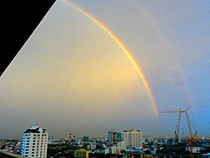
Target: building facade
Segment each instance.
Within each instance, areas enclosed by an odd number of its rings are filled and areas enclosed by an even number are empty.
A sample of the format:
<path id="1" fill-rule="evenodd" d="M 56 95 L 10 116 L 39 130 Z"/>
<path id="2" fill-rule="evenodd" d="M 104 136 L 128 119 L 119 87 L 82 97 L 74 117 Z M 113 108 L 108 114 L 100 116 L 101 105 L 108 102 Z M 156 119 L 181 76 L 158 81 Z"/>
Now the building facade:
<path id="1" fill-rule="evenodd" d="M 70 141 L 68 142 L 71 142 L 73 138 L 72 134 L 69 134 L 68 140 Z"/>
<path id="2" fill-rule="evenodd" d="M 119 142 L 118 141 L 118 146 L 120 146 L 121 150 L 126 150 L 126 143 L 123 141 Z"/>
<path id="3" fill-rule="evenodd" d="M 79 149 L 81 150 L 75 150 L 74 153 L 74 157 L 79 158 L 89 158 L 89 155 L 90 151 L 83 149 Z"/>
<path id="4" fill-rule="evenodd" d="M 87 135 L 83 136 L 83 140 L 84 142 L 88 142 L 89 141 L 89 137 L 90 136 Z"/>
<path id="5" fill-rule="evenodd" d="M 112 142 L 113 138 L 113 132 L 115 131 L 111 130 L 108 132 L 108 141 L 111 142 Z"/>
<path id="6" fill-rule="evenodd" d="M 112 143 L 113 144 L 117 144 L 117 142 L 121 141 L 121 133 L 118 133 L 113 130 L 110 130 L 108 133 L 108 141 Z"/>
<path id="7" fill-rule="evenodd" d="M 119 143 L 122 139 L 121 138 L 121 133 L 117 133 L 117 140 Z"/>
<path id="8" fill-rule="evenodd" d="M 135 147 L 142 147 L 142 134 L 141 130 L 136 130 L 132 129 L 128 131 L 126 129 L 123 133 L 124 142 L 126 143 L 126 148 Z"/>
<path id="9" fill-rule="evenodd" d="M 31 126 L 30 128 L 24 131 L 22 139 L 21 150 L 21 155 L 25 157 L 36 158 L 47 158 L 47 151 L 48 135 L 48 131 L 45 129 L 41 128 L 38 126 Z"/>

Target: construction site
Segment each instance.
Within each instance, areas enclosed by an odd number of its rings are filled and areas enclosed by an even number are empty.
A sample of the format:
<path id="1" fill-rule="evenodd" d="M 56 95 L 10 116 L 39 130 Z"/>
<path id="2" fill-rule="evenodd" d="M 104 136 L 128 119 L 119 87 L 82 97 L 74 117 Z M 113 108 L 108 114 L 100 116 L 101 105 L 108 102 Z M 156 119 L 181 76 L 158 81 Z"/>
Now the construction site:
<path id="1" fill-rule="evenodd" d="M 156 154 L 157 157 L 162 158 L 176 158 L 174 157 L 181 158 L 193 158 L 204 157 L 201 153 L 201 145 L 198 136 L 197 131 L 192 124 L 187 111 L 190 107 L 189 105 L 188 108 L 185 110 L 181 110 L 181 107 L 179 110 L 175 111 L 164 111 L 160 113 L 177 113 L 179 114 L 178 119 L 178 124 L 176 129 L 174 133 L 175 135 L 174 139 L 169 140 L 167 143 L 167 145 L 164 145 Z M 181 115 L 184 114 L 186 118 L 189 131 L 189 135 L 190 135 L 188 139 L 180 139 L 180 122 L 184 120 L 182 119 L 181 121 Z M 205 156 L 208 157 L 210 156 Z"/>

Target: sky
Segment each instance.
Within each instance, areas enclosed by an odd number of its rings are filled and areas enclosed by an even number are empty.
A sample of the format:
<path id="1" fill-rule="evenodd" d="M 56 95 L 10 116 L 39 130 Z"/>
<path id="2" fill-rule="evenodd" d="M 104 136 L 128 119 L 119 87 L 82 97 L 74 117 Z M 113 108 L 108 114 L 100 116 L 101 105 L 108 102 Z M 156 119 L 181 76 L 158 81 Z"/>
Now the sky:
<path id="1" fill-rule="evenodd" d="M 92 137 L 101 136 L 106 136 L 110 128 L 120 132 L 124 130 L 135 129 L 142 130 L 142 135 L 173 136 L 178 122 L 178 113 L 160 113 L 163 111 L 185 109 L 190 105 L 188 112 L 191 121 L 200 136 L 209 136 L 209 116 L 210 75 L 209 71 L 210 61 L 210 35 L 209 31 L 210 25 L 209 1 L 171 1 L 161 0 L 157 1 L 117 0 L 100 1 L 96 0 L 57 0 L 34 31 L 0 78 L 0 122 L 1 126 L 0 138 L 21 138 L 23 131 L 33 125 L 38 125 L 48 130 L 50 134 L 59 137 L 67 137 L 69 133 L 81 137 L 87 134 Z M 180 136 L 189 136 L 185 114 L 182 114 L 181 119 Z M 141 68 L 141 73 L 136 69 L 135 63 Z M 104 25 L 108 30 L 104 29 Z"/>

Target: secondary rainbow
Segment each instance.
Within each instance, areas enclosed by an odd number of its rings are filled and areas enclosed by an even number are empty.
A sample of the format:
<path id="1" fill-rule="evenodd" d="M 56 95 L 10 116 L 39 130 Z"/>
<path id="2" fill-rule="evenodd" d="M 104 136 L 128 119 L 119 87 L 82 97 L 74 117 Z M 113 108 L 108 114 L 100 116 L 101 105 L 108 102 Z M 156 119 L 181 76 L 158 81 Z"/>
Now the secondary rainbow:
<path id="1" fill-rule="evenodd" d="M 79 7 L 71 2 L 67 0 L 60 0 L 63 2 L 69 5 L 75 9 L 80 12 L 91 20 L 104 30 L 105 32 L 109 34 L 109 35 L 121 48 L 126 54 L 134 66 L 141 78 L 147 90 L 154 108 L 157 115 L 158 117 L 158 110 L 156 102 L 151 89 L 149 84 L 143 72 L 143 71 L 140 66 L 131 53 L 121 40 L 106 26 L 92 15 L 83 9 Z"/>

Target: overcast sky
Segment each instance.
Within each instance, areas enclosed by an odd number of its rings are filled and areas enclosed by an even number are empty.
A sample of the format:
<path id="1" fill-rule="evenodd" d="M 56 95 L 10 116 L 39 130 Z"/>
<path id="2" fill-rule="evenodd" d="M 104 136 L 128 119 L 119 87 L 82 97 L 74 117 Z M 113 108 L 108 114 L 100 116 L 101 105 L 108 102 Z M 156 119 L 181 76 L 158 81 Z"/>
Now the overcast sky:
<path id="1" fill-rule="evenodd" d="M 11 137 L 21 137 L 24 130 L 35 124 L 48 129 L 49 133 L 58 137 L 67 137 L 69 133 L 78 136 L 88 135 L 93 136 L 106 136 L 108 131 L 113 128 L 121 133 L 126 129 L 140 129 L 144 135 L 174 135 L 174 131 L 178 123 L 178 113 L 162 114 L 160 111 L 186 109 L 190 105 L 192 106 L 188 111 L 191 120 L 199 136 L 208 136 L 209 131 L 210 91 L 209 71 L 210 61 L 210 34 L 209 30 L 210 26 L 210 5 L 209 1 L 174 1 L 160 0 L 156 1 L 114 0 L 101 1 L 95 0 L 72 0 L 71 2 L 92 15 L 111 30 L 124 44 L 130 51 L 144 72 L 157 104 L 158 111 L 157 115 L 146 88 L 134 66 L 117 42 L 105 31 L 87 16 L 70 4 L 61 0 L 57 0 L 14 59 L 0 78 L 0 122 L 1 126 L 0 138 Z M 184 129 L 185 136 L 189 135 L 186 119 L 182 114 L 180 130 Z"/>

